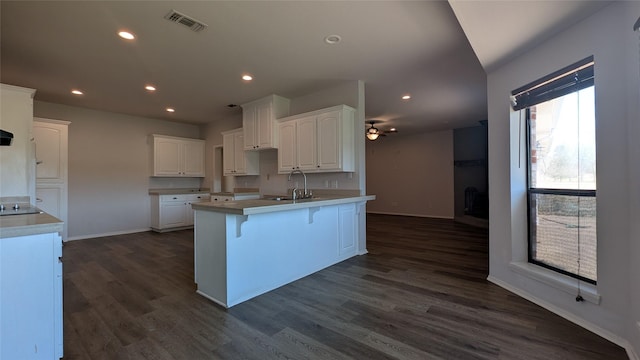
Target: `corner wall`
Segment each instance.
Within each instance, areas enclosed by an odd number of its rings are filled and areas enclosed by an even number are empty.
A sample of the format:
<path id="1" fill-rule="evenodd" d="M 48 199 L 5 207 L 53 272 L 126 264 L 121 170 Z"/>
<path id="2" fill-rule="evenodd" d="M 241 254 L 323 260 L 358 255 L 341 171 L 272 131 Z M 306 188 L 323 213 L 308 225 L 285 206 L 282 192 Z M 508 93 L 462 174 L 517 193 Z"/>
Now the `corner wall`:
<path id="1" fill-rule="evenodd" d="M 627 119 L 629 126 L 627 134 L 629 147 L 629 191 L 628 195 L 631 202 L 630 207 L 630 248 L 628 261 L 630 265 L 629 269 L 630 277 L 630 302 L 631 306 L 628 326 L 629 340 L 635 350 L 635 358 L 640 359 L 640 255 L 640 205 L 640 142 L 638 138 L 640 134 L 640 29 L 633 33 L 627 32 L 623 42 L 626 46 L 627 52 L 624 56 L 627 61 L 627 74 L 629 74 L 629 80 L 627 84 L 628 102 L 628 115 Z M 640 3 L 635 2 L 635 8 L 631 7 L 629 12 L 630 16 L 640 20 Z"/>
<path id="2" fill-rule="evenodd" d="M 490 280 L 542 306 L 547 308 L 628 349 L 638 348 L 638 334 L 640 328 L 634 325 L 639 320 L 638 289 L 639 284 L 637 239 L 631 236 L 632 222 L 638 223 L 637 200 L 629 199 L 637 184 L 629 181 L 638 179 L 638 151 L 629 147 L 628 141 L 635 140 L 638 134 L 630 135 L 629 130 L 637 128 L 638 112 L 629 110 L 637 101 L 637 77 L 631 76 L 628 56 L 639 51 L 636 43 L 631 52 L 623 39 L 629 39 L 632 25 L 640 13 L 640 2 L 613 2 L 609 6 L 507 64 L 488 74 L 489 137 L 490 241 Z M 576 285 L 574 280 L 566 279 L 543 281 L 526 267 L 526 221 L 526 182 L 518 163 L 517 114 L 514 119 L 508 101 L 511 90 L 584 58 L 594 54 L 595 68 L 598 186 L 597 192 L 598 212 L 598 284 L 594 291 L 600 296 L 600 303 L 574 301 L 576 293 L 569 290 Z M 635 257 L 628 256 L 635 249 Z M 628 89 L 636 89 L 631 95 Z M 517 265 L 524 262 L 524 267 Z"/>
<path id="3" fill-rule="evenodd" d="M 2 167 L 0 171 L 0 197 L 29 196 L 31 203 L 35 203 L 35 154 L 34 145 L 32 141 L 33 107 L 33 97 L 36 90 L 4 84 L 0 84 L 0 129 L 12 133 L 14 137 L 10 146 L 0 146 L 0 162 Z"/>

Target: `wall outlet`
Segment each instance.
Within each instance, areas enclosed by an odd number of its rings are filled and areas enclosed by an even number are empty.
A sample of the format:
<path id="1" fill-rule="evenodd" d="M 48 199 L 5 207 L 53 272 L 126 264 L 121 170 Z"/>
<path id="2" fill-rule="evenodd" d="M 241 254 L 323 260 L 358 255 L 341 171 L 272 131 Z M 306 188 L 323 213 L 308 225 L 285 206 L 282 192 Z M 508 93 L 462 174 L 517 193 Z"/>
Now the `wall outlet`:
<path id="1" fill-rule="evenodd" d="M 349 174 L 347 175 L 348 179 L 352 179 L 353 177 L 353 173 L 350 172 L 346 174 Z"/>
<path id="2" fill-rule="evenodd" d="M 329 180 L 324 180 L 324 186 L 325 188 L 329 188 Z"/>
<path id="3" fill-rule="evenodd" d="M 333 185 L 333 188 L 337 189 L 338 187 L 338 180 L 334 180 L 332 181 Z"/>

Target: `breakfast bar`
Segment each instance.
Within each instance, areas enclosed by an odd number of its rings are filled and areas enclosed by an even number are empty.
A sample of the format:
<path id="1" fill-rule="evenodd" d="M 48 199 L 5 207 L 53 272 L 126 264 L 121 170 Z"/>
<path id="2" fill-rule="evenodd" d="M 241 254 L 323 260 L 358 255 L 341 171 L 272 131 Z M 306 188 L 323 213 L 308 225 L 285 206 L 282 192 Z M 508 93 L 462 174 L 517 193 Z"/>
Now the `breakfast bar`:
<path id="1" fill-rule="evenodd" d="M 294 201 L 267 199 L 245 200 L 220 203 L 211 202 L 191 204 L 195 211 L 195 281 L 197 285 L 197 293 L 227 308 L 296 280 L 356 255 L 366 253 L 363 243 L 359 239 L 363 225 L 364 206 L 368 200 L 373 200 L 376 196 L 334 197 L 326 197 Z"/>

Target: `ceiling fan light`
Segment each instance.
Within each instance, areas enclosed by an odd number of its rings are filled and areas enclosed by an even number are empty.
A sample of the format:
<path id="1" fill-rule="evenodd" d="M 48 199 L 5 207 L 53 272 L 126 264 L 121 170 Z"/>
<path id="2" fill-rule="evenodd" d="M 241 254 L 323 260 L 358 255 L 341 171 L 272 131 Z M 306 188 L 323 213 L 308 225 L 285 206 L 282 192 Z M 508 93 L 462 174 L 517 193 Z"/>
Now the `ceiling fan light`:
<path id="1" fill-rule="evenodd" d="M 377 139 L 379 136 L 380 135 L 376 132 L 374 133 L 370 132 L 366 134 L 366 136 L 369 140 L 373 141 Z"/>

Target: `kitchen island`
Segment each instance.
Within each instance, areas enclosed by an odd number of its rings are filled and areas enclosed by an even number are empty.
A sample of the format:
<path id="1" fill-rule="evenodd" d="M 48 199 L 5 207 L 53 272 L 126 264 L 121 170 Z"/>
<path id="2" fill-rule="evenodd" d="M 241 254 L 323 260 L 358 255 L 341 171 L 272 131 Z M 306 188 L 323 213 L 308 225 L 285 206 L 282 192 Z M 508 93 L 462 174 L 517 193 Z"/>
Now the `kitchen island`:
<path id="1" fill-rule="evenodd" d="M 246 200 L 218 203 L 205 203 L 191 204 L 195 210 L 195 280 L 199 294 L 227 308 L 296 280 L 356 255 L 366 253 L 364 237 L 364 208 L 366 201 L 375 199 L 375 196 L 356 196 L 352 197 L 326 196 L 321 198 L 298 200 L 270 200 L 264 199 Z"/>

